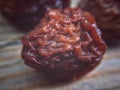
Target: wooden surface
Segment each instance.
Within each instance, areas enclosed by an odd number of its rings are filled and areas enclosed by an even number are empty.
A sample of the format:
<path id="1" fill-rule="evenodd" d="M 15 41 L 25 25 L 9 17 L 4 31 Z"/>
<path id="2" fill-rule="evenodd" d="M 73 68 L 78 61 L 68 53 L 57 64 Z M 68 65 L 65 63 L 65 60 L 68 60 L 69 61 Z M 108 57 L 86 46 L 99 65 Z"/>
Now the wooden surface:
<path id="1" fill-rule="evenodd" d="M 55 84 L 54 85 L 50 82 L 44 77 L 42 75 L 31 68 L 25 65 L 21 57 L 21 47 L 22 49 L 21 41 L 21 37 L 25 34 L 20 32 L 19 32 L 16 30 L 11 26 L 4 20 L 0 17 L 0 90 L 120 90 L 120 45 L 118 45 L 115 47 L 109 48 L 102 62 L 97 68 L 82 79 L 77 81 L 61 85 Z"/>

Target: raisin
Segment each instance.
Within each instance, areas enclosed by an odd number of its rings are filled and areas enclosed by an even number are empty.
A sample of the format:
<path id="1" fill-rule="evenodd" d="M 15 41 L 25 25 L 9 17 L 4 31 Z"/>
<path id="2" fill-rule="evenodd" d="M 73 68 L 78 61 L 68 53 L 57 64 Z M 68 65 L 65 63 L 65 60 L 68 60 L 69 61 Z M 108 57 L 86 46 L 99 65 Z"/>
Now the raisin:
<path id="1" fill-rule="evenodd" d="M 32 31 L 24 36 L 22 41 L 23 45 L 22 56 L 26 64 L 43 72 L 47 77 L 51 78 L 56 81 L 68 81 L 75 80 L 83 76 L 88 72 L 95 68 L 101 61 L 106 50 L 106 46 L 104 42 L 101 37 L 101 33 L 99 29 L 97 27 L 93 16 L 89 13 L 85 12 L 78 8 L 73 9 L 69 8 L 67 8 L 63 10 L 56 9 L 50 10 L 46 12 L 46 17 L 42 18 L 38 26 Z"/>
<path id="2" fill-rule="evenodd" d="M 66 7 L 69 7 L 70 3 L 70 0 L 0 0 L 0 10 L 2 14 L 8 21 L 19 29 L 19 30 L 28 31 L 33 29 L 35 25 L 37 25 L 39 21 L 44 15 L 46 11 L 47 10 L 55 8 L 58 9 L 56 8 L 62 9 Z"/>
<path id="3" fill-rule="evenodd" d="M 120 1 L 118 0 L 82 0 L 79 6 L 81 8 L 84 10 L 88 11 L 94 15 L 96 19 L 98 27 L 101 29 L 103 36 L 103 37 L 107 43 L 112 43 L 119 42 L 120 40 Z"/>

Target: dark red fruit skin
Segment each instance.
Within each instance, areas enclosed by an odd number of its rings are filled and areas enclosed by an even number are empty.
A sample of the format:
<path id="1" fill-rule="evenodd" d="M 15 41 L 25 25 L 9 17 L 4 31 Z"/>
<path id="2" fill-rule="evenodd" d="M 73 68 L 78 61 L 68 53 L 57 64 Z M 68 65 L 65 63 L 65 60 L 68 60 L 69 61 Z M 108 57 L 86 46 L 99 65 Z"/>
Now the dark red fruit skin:
<path id="1" fill-rule="evenodd" d="M 44 15 L 46 11 L 46 10 L 58 8 L 58 9 L 62 9 L 66 7 L 69 7 L 70 3 L 70 0 L 0 0 L 0 10 L 2 14 L 9 22 L 15 26 L 20 30 L 24 31 L 28 31 L 32 30 L 35 26 L 36 25 L 37 25 L 39 21 Z"/>
<path id="2" fill-rule="evenodd" d="M 98 27 L 101 29 L 103 36 L 103 37 L 107 43 L 113 43 L 120 42 L 120 0 L 81 0 L 81 2 L 79 6 L 81 8 L 84 10 L 88 11 L 94 15 L 96 19 Z"/>
<path id="3" fill-rule="evenodd" d="M 96 23 L 94 17 L 90 14 L 81 10 L 81 9 L 78 8 L 74 9 L 68 8 L 64 10 L 59 10 L 57 9 L 48 11 L 37 27 L 32 31 L 23 37 L 22 44 L 23 42 L 22 57 L 26 64 L 40 71 L 49 78 L 55 81 L 68 81 L 75 80 L 83 76 L 90 71 L 96 67 L 101 61 L 106 50 L 106 46 L 104 42 L 101 37 L 101 33 L 99 29 L 97 28 Z"/>

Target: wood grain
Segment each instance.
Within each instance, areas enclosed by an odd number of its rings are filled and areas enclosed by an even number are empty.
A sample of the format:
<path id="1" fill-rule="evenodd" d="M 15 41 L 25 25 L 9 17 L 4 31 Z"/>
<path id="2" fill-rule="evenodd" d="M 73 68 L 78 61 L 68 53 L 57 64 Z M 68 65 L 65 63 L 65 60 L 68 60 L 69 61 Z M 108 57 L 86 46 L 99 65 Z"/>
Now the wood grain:
<path id="1" fill-rule="evenodd" d="M 1 48 L 0 51 L 0 90 L 80 90 L 80 88 L 83 90 L 113 90 L 120 89 L 120 53 L 120 48 L 114 49 L 107 52 L 103 61 L 94 71 L 90 73 L 85 77 L 83 79 L 79 80 L 78 81 L 63 85 L 59 85 L 55 84 L 56 85 L 51 85 L 49 81 L 43 76 L 39 73 L 35 71 L 35 70 L 31 68 L 26 66 L 21 58 L 21 54 L 20 56 L 22 46 L 20 45 L 22 44 L 15 44 L 17 45 Z M 115 50 L 117 52 L 112 52 Z M 114 56 L 116 57 L 113 57 Z M 110 58 L 112 59 L 109 59 Z"/>
<path id="2" fill-rule="evenodd" d="M 25 33 L 19 32 L 14 28 L 0 16 L 0 90 L 120 90 L 120 45 L 110 48 L 108 48 L 108 50 L 106 53 L 102 62 L 96 69 L 91 72 L 86 76 L 80 80 L 73 82 L 65 84 L 51 84 L 51 82 L 49 81 L 42 75 L 33 69 L 25 65 L 21 57 L 21 51 L 22 47 L 21 43 L 21 39 L 24 34 Z"/>

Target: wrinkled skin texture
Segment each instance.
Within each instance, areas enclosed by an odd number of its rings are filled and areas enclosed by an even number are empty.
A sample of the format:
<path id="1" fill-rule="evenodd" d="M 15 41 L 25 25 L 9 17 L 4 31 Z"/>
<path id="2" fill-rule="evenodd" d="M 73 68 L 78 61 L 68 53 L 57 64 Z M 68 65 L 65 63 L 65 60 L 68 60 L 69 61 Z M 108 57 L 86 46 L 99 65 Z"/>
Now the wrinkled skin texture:
<path id="1" fill-rule="evenodd" d="M 46 10 L 52 9 L 55 8 L 53 9 L 57 8 L 62 9 L 66 7 L 69 7 L 70 3 L 70 0 L 0 0 L 0 10 L 2 13 L 2 14 L 6 19 L 20 30 L 24 31 L 28 31 L 34 28 L 34 26 L 38 24 L 39 20 L 44 16 Z"/>
<path id="2" fill-rule="evenodd" d="M 120 0 L 82 0 L 80 4 L 80 7 L 85 10 L 88 11 L 94 15 L 96 19 L 97 23 L 99 27 L 102 31 L 103 37 L 107 42 L 119 42 L 120 40 Z"/>
<path id="3" fill-rule="evenodd" d="M 39 70 L 44 73 L 47 77 L 51 78 L 54 80 L 62 81 L 76 80 L 77 78 L 82 76 L 97 66 L 100 62 L 105 52 L 106 48 L 105 44 L 101 38 L 101 34 L 99 30 L 96 25 L 94 18 L 92 15 L 79 9 L 70 9 L 68 8 L 62 11 L 60 10 L 51 10 L 47 12 L 45 17 L 41 20 L 40 24 L 32 31 L 23 37 L 23 42 L 22 40 L 23 45 L 22 56 L 26 64 L 35 68 Z"/>

